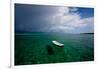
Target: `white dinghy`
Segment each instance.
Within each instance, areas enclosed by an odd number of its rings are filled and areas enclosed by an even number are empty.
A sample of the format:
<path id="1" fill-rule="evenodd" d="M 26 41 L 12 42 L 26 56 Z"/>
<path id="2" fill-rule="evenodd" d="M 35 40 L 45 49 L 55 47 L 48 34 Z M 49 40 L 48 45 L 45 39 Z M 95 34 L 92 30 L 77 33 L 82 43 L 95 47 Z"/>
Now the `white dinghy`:
<path id="1" fill-rule="evenodd" d="M 55 41 L 52 41 L 53 44 L 59 46 L 60 47 L 64 47 L 64 44 L 60 43 L 59 42 L 54 40 Z"/>

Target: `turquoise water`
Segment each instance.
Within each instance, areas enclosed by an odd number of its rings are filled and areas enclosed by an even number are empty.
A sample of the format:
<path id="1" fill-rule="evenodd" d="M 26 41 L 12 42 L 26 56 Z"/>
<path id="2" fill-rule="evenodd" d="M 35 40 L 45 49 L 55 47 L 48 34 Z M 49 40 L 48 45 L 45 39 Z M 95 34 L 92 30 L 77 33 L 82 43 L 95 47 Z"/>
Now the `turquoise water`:
<path id="1" fill-rule="evenodd" d="M 93 61 L 94 59 L 94 35 L 92 34 L 68 34 L 52 33 L 38 33 L 40 32 L 36 33 L 37 32 L 33 33 L 24 33 L 16 34 L 15 37 L 15 65 L 22 65 L 37 64 L 41 64 L 54 63 L 71 62 L 88 61 Z M 52 45 L 52 40 L 58 40 L 56 41 L 60 42 L 64 44 L 64 47 L 60 47 L 56 46 L 53 44 Z"/>

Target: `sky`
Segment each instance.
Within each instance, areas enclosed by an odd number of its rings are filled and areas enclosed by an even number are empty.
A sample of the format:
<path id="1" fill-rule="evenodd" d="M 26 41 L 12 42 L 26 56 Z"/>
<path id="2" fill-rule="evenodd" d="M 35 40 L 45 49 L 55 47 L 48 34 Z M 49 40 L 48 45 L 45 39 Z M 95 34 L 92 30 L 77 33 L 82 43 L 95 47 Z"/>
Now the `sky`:
<path id="1" fill-rule="evenodd" d="M 78 7 L 72 7 L 62 6 L 58 6 L 42 5 L 38 5 L 22 4 L 15 4 L 15 32 L 56 32 L 71 33 L 93 33 L 94 31 L 94 8 Z"/>

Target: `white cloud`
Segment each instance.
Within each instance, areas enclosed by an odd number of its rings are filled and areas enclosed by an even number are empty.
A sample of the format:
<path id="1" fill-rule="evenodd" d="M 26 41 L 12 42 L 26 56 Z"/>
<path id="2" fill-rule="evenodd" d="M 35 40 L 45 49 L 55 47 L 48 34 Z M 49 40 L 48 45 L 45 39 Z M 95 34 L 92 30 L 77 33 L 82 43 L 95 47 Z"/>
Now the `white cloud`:
<path id="1" fill-rule="evenodd" d="M 83 32 L 84 31 L 85 32 L 86 30 L 86 33 L 88 28 L 89 29 L 88 32 L 94 31 L 93 30 L 93 25 L 94 27 L 93 21 L 94 23 L 94 18 L 93 17 L 83 18 L 82 18 L 78 12 L 77 13 L 78 8 L 73 8 L 59 7 L 61 8 L 56 8 L 55 12 L 56 11 L 57 12 L 53 15 L 49 15 L 48 18 L 46 15 L 45 20 L 49 22 L 46 23 L 49 23 L 49 27 L 50 27 L 48 31 L 53 31 L 60 32 L 61 31 L 69 33 L 70 32 Z M 87 29 L 85 29 L 86 27 Z"/>
<path id="2" fill-rule="evenodd" d="M 69 11 L 74 12 L 78 10 L 78 9 L 74 7 L 69 9 L 71 10 Z"/>

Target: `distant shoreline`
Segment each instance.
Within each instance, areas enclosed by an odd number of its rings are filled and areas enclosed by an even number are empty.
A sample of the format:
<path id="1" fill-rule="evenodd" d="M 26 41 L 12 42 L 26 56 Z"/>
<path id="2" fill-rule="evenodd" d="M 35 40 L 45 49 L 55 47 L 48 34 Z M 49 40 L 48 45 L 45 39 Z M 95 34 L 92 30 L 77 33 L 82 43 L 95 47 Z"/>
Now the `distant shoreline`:
<path id="1" fill-rule="evenodd" d="M 34 35 L 32 33 L 38 34 L 39 33 L 45 34 L 43 33 L 48 34 L 95 34 L 93 33 L 62 33 L 54 32 L 56 33 L 52 32 L 51 33 L 49 32 L 26 32 L 28 33 L 24 32 L 18 32 L 20 33 L 15 33 L 15 35 Z"/>
<path id="2" fill-rule="evenodd" d="M 81 33 L 84 34 L 95 34 L 93 33 Z"/>

